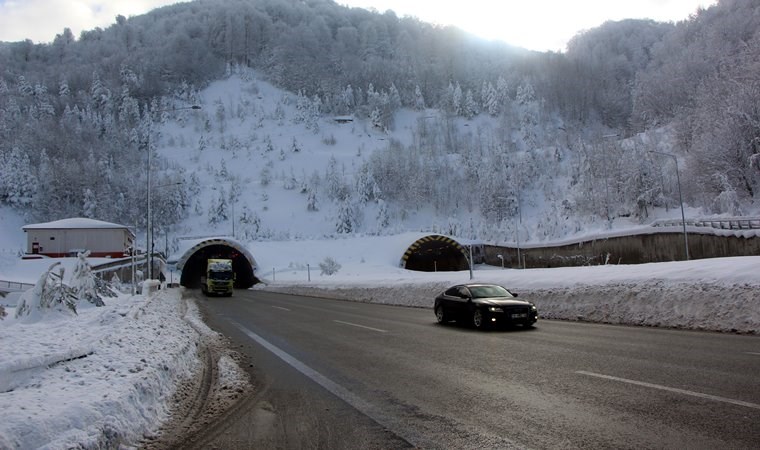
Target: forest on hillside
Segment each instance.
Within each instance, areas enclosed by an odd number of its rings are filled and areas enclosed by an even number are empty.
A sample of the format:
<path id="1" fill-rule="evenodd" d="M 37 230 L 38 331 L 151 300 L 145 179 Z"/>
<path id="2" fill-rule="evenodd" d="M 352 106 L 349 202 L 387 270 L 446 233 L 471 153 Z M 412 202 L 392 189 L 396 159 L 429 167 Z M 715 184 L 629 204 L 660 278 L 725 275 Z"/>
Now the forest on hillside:
<path id="1" fill-rule="evenodd" d="M 521 189 L 543 189 L 548 199 L 558 187 L 536 176 L 564 158 L 574 163 L 552 176 L 566 178 L 577 195 L 557 201 L 544 212 L 550 221 L 581 214 L 609 221 L 616 215 L 646 219 L 649 209 L 676 204 L 675 191 L 667 188 L 657 167 L 664 166 L 672 178 L 675 166 L 646 152 L 661 147 L 625 146 L 622 140 L 655 130 L 668 130 L 684 173 L 684 201 L 709 213 L 738 215 L 757 208 L 760 182 L 760 5 L 754 0 L 723 0 L 675 25 L 642 20 L 613 21 L 574 37 L 565 53 L 537 53 L 481 40 L 452 27 L 437 27 L 412 18 L 340 6 L 330 0 L 200 0 L 161 8 L 137 17 L 118 16 L 111 27 L 83 32 L 78 38 L 65 28 L 52 43 L 35 45 L 29 41 L 0 44 L 0 202 L 25 212 L 31 221 L 97 215 L 99 219 L 142 225 L 146 193 L 135 180 L 144 177 L 145 151 L 155 152 L 153 136 L 157 125 L 171 116 L 181 121 L 195 121 L 188 111 L 167 111 L 196 101 L 199 90 L 241 66 L 255 69 L 279 87 L 297 94 L 302 107 L 323 116 L 350 114 L 369 120 L 377 129 L 393 131 L 395 114 L 402 108 L 438 108 L 448 119 L 419 127 L 415 145 L 408 149 L 393 141 L 369 162 L 362 176 L 372 175 L 384 201 L 402 205 L 456 203 L 477 196 L 477 211 L 484 220 L 499 222 L 513 218 Z M 491 175 L 458 173 L 462 180 L 485 180 L 457 196 L 435 178 L 455 161 L 490 160 Z M 163 225 L 177 222 L 188 214 L 190 191 L 178 184 L 161 190 L 156 201 L 176 206 L 162 210 L 156 220 Z M 486 137 L 468 134 L 451 125 L 457 119 L 470 120 L 488 115 L 503 126 Z M 169 185 L 185 178 L 186 173 L 158 157 L 158 183 Z M 398 181 L 411 179 L 426 186 L 401 188 Z M 344 196 L 326 193 L 335 202 L 345 201 Z"/>

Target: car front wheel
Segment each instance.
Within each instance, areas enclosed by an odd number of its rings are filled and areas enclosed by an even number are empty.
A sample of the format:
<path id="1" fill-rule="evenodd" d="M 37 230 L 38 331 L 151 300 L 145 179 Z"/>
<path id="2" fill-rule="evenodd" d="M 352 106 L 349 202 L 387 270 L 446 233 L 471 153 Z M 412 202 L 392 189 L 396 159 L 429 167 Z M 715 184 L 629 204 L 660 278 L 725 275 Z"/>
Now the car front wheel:
<path id="1" fill-rule="evenodd" d="M 473 311 L 471 320 L 473 326 L 477 329 L 481 329 L 485 328 L 486 320 L 481 309 L 475 308 Z"/>
<path id="2" fill-rule="evenodd" d="M 440 306 L 435 309 L 435 313 L 437 321 L 439 324 L 443 324 L 447 322 L 448 322 L 448 317 L 444 310 L 445 309 L 441 306 Z"/>

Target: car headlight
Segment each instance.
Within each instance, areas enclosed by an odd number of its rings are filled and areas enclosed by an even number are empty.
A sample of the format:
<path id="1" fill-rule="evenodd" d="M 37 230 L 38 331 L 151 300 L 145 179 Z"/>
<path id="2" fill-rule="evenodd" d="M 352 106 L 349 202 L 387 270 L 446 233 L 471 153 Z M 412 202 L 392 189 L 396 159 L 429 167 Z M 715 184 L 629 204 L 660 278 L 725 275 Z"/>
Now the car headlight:
<path id="1" fill-rule="evenodd" d="M 535 305 L 531 305 L 531 311 L 537 311 L 537 309 Z"/>
<path id="2" fill-rule="evenodd" d="M 502 309 L 499 307 L 492 306 L 487 309 L 491 312 L 502 312 Z"/>

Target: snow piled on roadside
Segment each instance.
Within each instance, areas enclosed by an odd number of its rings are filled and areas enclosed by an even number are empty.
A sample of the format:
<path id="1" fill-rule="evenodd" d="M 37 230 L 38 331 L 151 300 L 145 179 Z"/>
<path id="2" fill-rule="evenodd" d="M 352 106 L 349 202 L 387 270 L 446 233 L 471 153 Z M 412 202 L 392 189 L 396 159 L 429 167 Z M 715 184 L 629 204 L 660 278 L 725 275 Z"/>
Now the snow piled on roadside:
<path id="1" fill-rule="evenodd" d="M 535 302 L 542 318 L 703 330 L 760 334 L 760 257 L 737 257 L 636 265 L 616 265 L 517 270 L 502 270 L 481 266 L 476 267 L 473 282 L 501 284 L 518 293 L 520 298 Z M 471 282 L 467 272 L 413 273 L 399 274 L 373 270 L 360 276 L 339 273 L 333 277 L 317 276 L 312 283 L 304 282 L 301 273 L 283 271 L 276 280 L 255 288 L 272 291 L 396 305 L 432 308 L 435 296 L 452 284 Z"/>
<path id="2" fill-rule="evenodd" d="M 4 411 L 0 425 L 0 448 L 37 448 L 56 449 L 79 448 L 113 448 L 135 444 L 146 434 L 151 434 L 169 413 L 170 400 L 178 384 L 198 371 L 200 362 L 196 351 L 202 335 L 190 322 L 202 322 L 196 310 L 190 309 L 180 297 L 180 290 L 163 290 L 151 296 L 123 296 L 108 301 L 106 307 L 82 309 L 77 317 L 27 324 L 9 317 L 0 322 L 0 340 L 3 350 L 0 356 L 0 410 Z"/>

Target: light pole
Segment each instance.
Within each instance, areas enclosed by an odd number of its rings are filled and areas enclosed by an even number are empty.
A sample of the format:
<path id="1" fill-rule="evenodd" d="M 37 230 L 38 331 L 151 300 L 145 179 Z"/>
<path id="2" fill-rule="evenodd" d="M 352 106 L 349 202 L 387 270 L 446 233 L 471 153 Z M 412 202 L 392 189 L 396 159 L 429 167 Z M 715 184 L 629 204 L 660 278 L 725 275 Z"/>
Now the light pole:
<path id="1" fill-rule="evenodd" d="M 686 228 L 684 208 L 683 204 L 679 171 L 678 168 L 678 161 L 675 155 L 668 153 L 661 152 L 655 151 L 647 151 L 650 153 L 662 155 L 670 157 L 674 160 L 676 168 L 677 181 L 679 196 L 679 201 L 681 210 L 685 252 L 686 260 L 690 260 L 689 248 L 688 243 L 688 237 Z"/>
<path id="2" fill-rule="evenodd" d="M 153 250 L 151 245 L 153 241 L 152 224 L 151 197 L 151 157 L 152 153 L 150 143 L 151 139 L 150 128 L 148 132 L 147 151 L 147 205 L 146 236 L 146 250 L 148 254 L 146 259 L 148 263 L 147 274 L 147 279 L 153 279 L 152 262 L 153 264 Z M 185 110 L 197 110 L 201 109 L 201 106 L 195 105 L 185 107 L 165 109 L 151 111 L 155 113 Z"/>
<path id="3" fill-rule="evenodd" d="M 154 236 L 154 232 L 152 220 L 152 216 L 151 218 L 150 237 L 151 235 L 150 246 L 151 251 L 150 254 L 150 266 L 152 269 L 153 263 L 153 251 L 155 247 Z M 163 188 L 168 187 L 182 185 L 185 183 L 181 181 L 177 182 L 171 183 L 155 186 L 155 189 Z M 168 258 L 168 231 L 165 236 L 166 238 L 166 253 L 165 257 Z"/>
<path id="4" fill-rule="evenodd" d="M 517 266 L 518 270 L 522 266 L 522 262 L 520 240 L 520 227 L 522 223 L 522 217 L 520 203 L 520 186 L 518 182 L 516 192 L 516 200 L 518 215 L 513 221 L 515 226 L 516 241 L 517 259 L 518 264 Z M 507 197 L 497 197 L 498 199 L 503 200 L 511 200 Z M 503 258 L 502 260 L 502 267 L 503 265 Z"/>

